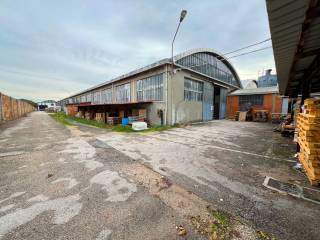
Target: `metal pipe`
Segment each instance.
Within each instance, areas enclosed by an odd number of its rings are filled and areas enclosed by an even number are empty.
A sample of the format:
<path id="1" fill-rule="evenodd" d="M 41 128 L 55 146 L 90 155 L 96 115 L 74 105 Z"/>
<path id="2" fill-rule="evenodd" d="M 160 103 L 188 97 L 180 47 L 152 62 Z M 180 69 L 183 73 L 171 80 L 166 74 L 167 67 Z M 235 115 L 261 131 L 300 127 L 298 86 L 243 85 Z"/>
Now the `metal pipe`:
<path id="1" fill-rule="evenodd" d="M 175 33 L 174 36 L 172 43 L 171 62 L 172 66 L 171 71 L 173 75 L 174 62 L 173 58 L 174 42 L 179 29 L 181 24 L 181 21 L 180 21 L 177 28 Z"/>
<path id="2" fill-rule="evenodd" d="M 185 17 L 187 13 L 187 11 L 186 10 L 182 10 L 180 16 L 179 23 L 177 27 L 176 31 L 174 35 L 173 42 L 172 40 L 171 59 L 171 60 L 172 67 L 171 72 L 173 76 L 173 70 L 174 66 L 173 55 L 174 42 L 176 37 L 181 24 L 181 23 Z"/>

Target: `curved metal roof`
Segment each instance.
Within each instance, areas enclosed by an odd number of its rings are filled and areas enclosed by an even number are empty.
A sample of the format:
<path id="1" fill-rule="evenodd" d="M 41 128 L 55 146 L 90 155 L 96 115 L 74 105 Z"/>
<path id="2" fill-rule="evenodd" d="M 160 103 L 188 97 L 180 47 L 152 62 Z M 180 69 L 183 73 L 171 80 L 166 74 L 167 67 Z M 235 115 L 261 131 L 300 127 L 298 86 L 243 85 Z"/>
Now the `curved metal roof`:
<path id="1" fill-rule="evenodd" d="M 124 79 L 135 75 L 149 70 L 163 65 L 172 63 L 170 58 L 166 58 L 146 66 L 127 73 L 115 78 L 94 86 L 90 88 L 72 95 L 63 99 L 62 100 L 77 96 L 94 90 L 103 87 L 107 85 Z M 209 48 L 196 48 L 198 49 L 193 49 L 174 56 L 174 62 L 182 58 L 195 53 L 209 53 L 217 57 L 219 57 L 220 61 L 224 63 L 230 70 L 234 75 L 239 84 L 239 85 L 242 89 L 242 84 L 238 75 L 235 69 L 231 63 L 221 54 L 214 50 Z M 182 67 L 185 69 L 193 71 L 194 70 L 179 65 L 175 63 L 176 66 Z M 216 81 L 223 83 L 221 84 L 227 84 L 219 80 Z M 235 88 L 239 88 L 240 87 L 234 86 Z M 205 75 L 205 76 L 210 77 L 210 76 Z M 196 72 L 200 74 L 202 73 Z"/>
<path id="2" fill-rule="evenodd" d="M 187 56 L 197 53 L 208 53 L 214 56 L 219 58 L 219 60 L 225 64 L 230 70 L 233 74 L 241 87 L 242 87 L 242 85 L 239 77 L 234 67 L 222 54 L 215 50 L 210 48 L 195 48 L 197 49 L 192 49 L 184 52 L 175 56 L 174 57 L 174 62 L 175 62 Z"/>

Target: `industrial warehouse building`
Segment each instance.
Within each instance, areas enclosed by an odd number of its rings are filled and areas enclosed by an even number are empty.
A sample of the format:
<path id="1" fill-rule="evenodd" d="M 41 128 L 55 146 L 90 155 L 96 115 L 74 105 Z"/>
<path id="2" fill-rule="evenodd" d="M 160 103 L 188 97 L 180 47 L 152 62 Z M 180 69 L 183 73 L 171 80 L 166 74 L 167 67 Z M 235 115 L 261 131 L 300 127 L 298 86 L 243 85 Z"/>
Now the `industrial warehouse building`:
<path id="1" fill-rule="evenodd" d="M 108 118 L 125 118 L 130 117 L 134 119 L 139 119 L 143 118 L 153 125 L 171 124 L 201 121 L 208 121 L 214 119 L 224 119 L 226 116 L 226 111 L 227 93 L 242 88 L 240 80 L 233 66 L 221 55 L 210 49 L 194 49 L 181 54 L 174 57 L 173 65 L 171 59 L 164 59 L 155 63 L 131 72 L 114 79 L 71 96 L 60 101 L 59 103 L 67 113 L 71 115 L 82 114 L 82 116 L 93 119 L 97 116 L 103 121 L 108 122 Z"/>

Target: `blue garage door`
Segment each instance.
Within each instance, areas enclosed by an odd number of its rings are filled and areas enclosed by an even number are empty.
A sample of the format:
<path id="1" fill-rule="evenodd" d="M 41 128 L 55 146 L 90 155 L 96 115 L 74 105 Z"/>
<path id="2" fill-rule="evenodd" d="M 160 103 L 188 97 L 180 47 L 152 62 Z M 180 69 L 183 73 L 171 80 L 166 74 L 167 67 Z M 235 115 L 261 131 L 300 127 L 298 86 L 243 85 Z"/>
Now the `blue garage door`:
<path id="1" fill-rule="evenodd" d="M 213 119 L 213 97 L 214 91 L 213 84 L 209 82 L 204 82 L 203 97 L 203 121 L 209 121 Z"/>
<path id="2" fill-rule="evenodd" d="M 227 93 L 227 89 L 224 88 L 220 88 L 220 106 L 219 119 L 225 119 L 226 117 L 226 109 Z"/>

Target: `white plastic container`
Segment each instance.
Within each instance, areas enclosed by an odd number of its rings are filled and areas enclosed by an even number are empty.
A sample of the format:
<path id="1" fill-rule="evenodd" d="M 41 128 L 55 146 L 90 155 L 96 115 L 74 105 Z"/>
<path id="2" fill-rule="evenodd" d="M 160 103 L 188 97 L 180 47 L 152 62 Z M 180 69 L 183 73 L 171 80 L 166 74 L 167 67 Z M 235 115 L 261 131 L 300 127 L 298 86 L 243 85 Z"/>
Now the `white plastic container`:
<path id="1" fill-rule="evenodd" d="M 136 131 L 139 131 L 147 129 L 147 123 L 143 122 L 133 122 L 132 125 L 132 129 Z"/>

